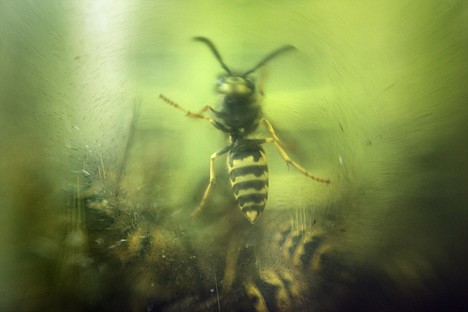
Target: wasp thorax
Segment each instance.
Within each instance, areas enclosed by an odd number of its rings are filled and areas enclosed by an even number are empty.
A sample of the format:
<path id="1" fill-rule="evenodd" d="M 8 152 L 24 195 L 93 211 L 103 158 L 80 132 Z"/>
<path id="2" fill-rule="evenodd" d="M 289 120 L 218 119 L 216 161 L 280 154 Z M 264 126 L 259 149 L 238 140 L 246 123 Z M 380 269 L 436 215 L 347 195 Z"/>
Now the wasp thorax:
<path id="1" fill-rule="evenodd" d="M 217 82 L 217 89 L 219 93 L 226 94 L 242 96 L 247 96 L 253 94 L 255 90 L 255 86 L 253 82 L 246 78 L 239 76 L 226 76 L 220 78 Z"/>

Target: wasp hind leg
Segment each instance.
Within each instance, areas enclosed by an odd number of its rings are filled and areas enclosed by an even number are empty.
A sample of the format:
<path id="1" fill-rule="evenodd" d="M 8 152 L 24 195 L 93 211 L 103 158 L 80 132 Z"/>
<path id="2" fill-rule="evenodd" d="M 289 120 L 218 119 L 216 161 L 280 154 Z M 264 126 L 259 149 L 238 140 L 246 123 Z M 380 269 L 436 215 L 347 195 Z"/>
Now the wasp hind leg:
<path id="1" fill-rule="evenodd" d="M 313 175 L 300 165 L 292 160 L 281 146 L 281 142 L 277 136 L 271 123 L 267 119 L 263 118 L 262 121 L 265 125 L 267 130 L 271 136 L 271 138 L 266 139 L 266 143 L 273 142 L 276 148 L 280 154 L 287 164 L 287 165 L 291 164 L 293 166 L 303 174 L 308 177 L 318 182 L 329 184 L 331 180 L 317 177 Z"/>
<path id="2" fill-rule="evenodd" d="M 222 155 L 229 151 L 231 149 L 231 145 L 229 145 L 216 152 L 211 155 L 210 160 L 210 179 L 200 203 L 196 209 L 191 215 L 192 219 L 196 218 L 204 208 L 206 204 L 207 200 L 212 189 L 216 182 L 215 169 L 215 163 L 214 165 L 216 158 L 217 158 Z"/>

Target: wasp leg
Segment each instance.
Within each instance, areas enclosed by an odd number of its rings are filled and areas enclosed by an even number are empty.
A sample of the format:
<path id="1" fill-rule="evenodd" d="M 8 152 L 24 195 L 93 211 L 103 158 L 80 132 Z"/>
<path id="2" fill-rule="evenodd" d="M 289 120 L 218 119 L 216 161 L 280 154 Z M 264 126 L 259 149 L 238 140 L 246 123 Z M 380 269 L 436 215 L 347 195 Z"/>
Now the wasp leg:
<path id="1" fill-rule="evenodd" d="M 281 142 L 277 136 L 272 125 L 267 119 L 263 118 L 262 120 L 271 136 L 271 138 L 266 138 L 266 143 L 268 143 L 273 142 L 276 148 L 282 157 L 288 165 L 290 164 L 293 166 L 306 176 L 318 182 L 330 184 L 330 180 L 317 177 L 308 172 L 307 170 L 297 163 L 290 159 L 290 158 L 281 145 Z"/>
<path id="2" fill-rule="evenodd" d="M 205 106 L 201 111 L 200 113 L 192 112 L 181 106 L 175 102 L 165 96 L 161 94 L 160 93 L 160 98 L 168 104 L 178 109 L 183 112 L 189 117 L 195 118 L 204 119 L 208 121 L 213 124 L 215 121 L 211 118 L 203 114 L 203 112 L 204 112 L 211 108 L 209 105 Z"/>
<path id="3" fill-rule="evenodd" d="M 209 110 L 213 110 L 213 108 L 209 105 L 204 106 L 201 110 L 200 110 L 198 114 L 202 114 L 208 111 Z"/>
<path id="4" fill-rule="evenodd" d="M 199 205 L 196 209 L 191 215 L 192 219 L 197 217 L 199 214 L 203 209 L 205 205 L 210 193 L 213 186 L 216 182 L 215 172 L 215 168 L 214 163 L 216 159 L 217 158 L 230 150 L 232 145 L 229 145 L 218 151 L 212 154 L 210 158 L 210 179 L 203 196 Z"/>
<path id="5" fill-rule="evenodd" d="M 210 110 L 217 115 L 220 112 L 218 112 L 211 107 L 212 106 L 207 105 L 198 113 L 193 112 L 186 109 L 170 99 L 161 94 L 160 93 L 160 98 L 168 104 L 180 110 L 186 114 L 186 116 L 194 118 L 202 119 L 206 120 L 212 124 L 213 126 L 222 131 L 228 133 L 230 132 L 230 130 L 224 126 L 224 125 L 217 121 L 203 114 L 205 111 Z"/>

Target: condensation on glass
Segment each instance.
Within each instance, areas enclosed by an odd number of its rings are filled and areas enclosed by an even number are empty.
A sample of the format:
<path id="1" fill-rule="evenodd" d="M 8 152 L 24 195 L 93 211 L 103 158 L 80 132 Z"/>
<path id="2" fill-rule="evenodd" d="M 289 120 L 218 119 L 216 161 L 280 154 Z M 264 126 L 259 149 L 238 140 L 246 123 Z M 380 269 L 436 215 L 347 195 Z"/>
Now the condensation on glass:
<path id="1" fill-rule="evenodd" d="M 465 243 L 466 231 L 466 107 L 468 6 L 463 2 L 415 1 L 350 1 L 270 1 L 101 1 L 26 3 L 6 1 L 0 5 L 0 240 L 0 310 L 48 311 L 342 311 L 351 308 L 365 311 L 455 309 L 462 307 L 467 274 L 461 269 L 466 261 Z M 259 221 L 252 226 L 240 212 L 229 184 L 225 159 L 221 157 L 215 161 L 217 180 L 203 211 L 194 219 L 189 218 L 200 201 L 209 179 L 210 156 L 227 144 L 225 135 L 204 120 L 192 119 L 159 98 L 160 94 L 196 113 L 208 104 L 216 108 L 220 99 L 214 88 L 223 69 L 208 48 L 191 40 L 195 35 L 212 39 L 232 72 L 244 72 L 275 48 L 289 43 L 298 49 L 256 70 L 255 82 L 264 92 L 262 107 L 291 157 L 310 171 L 331 180 L 330 185 L 313 182 L 284 161 L 271 143 L 265 146 L 269 168 L 268 203 Z M 260 130 L 259 138 L 270 135 Z"/>

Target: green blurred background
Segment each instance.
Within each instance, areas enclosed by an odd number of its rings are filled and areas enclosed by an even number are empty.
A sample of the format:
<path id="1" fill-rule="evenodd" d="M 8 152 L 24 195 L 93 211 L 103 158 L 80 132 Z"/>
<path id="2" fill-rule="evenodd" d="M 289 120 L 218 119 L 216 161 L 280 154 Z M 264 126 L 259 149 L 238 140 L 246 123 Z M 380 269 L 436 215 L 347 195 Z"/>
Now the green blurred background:
<path id="1" fill-rule="evenodd" d="M 61 249 L 71 219 L 66 208 L 69 195 L 83 181 L 96 179 L 106 173 L 125 171 L 134 189 L 150 189 L 156 201 L 175 208 L 176 220 L 197 204 L 195 198 L 208 175 L 209 156 L 225 144 L 223 135 L 204 122 L 187 119 L 179 112 L 158 99 L 161 93 L 193 111 L 218 101 L 213 86 L 221 68 L 206 47 L 191 41 L 191 37 L 201 35 L 212 39 L 231 68 L 248 70 L 270 51 L 284 44 L 293 44 L 299 50 L 274 60 L 265 69 L 265 113 L 288 144 L 292 156 L 316 175 L 333 180 L 330 186 L 312 182 L 286 166 L 274 149 L 268 146 L 271 177 L 270 198 L 265 214 L 270 210 L 291 210 L 291 220 L 329 220 L 345 231 L 346 246 L 358 257 L 383 266 L 388 250 L 411 250 L 400 267 L 389 267 L 388 271 L 395 276 L 432 276 L 436 270 L 446 270 L 447 286 L 463 287 L 468 274 L 465 266 L 468 206 L 467 180 L 468 80 L 468 5 L 466 1 L 240 1 L 109 1 L 24 1 L 2 0 L 0 4 L 0 247 L 0 308 L 9 311 L 20 302 L 22 310 L 34 310 L 35 303 L 55 281 L 51 272 L 59 265 Z M 155 170 L 159 173 L 150 184 L 142 176 L 142 172 Z M 216 162 L 222 174 L 224 160 Z"/>

